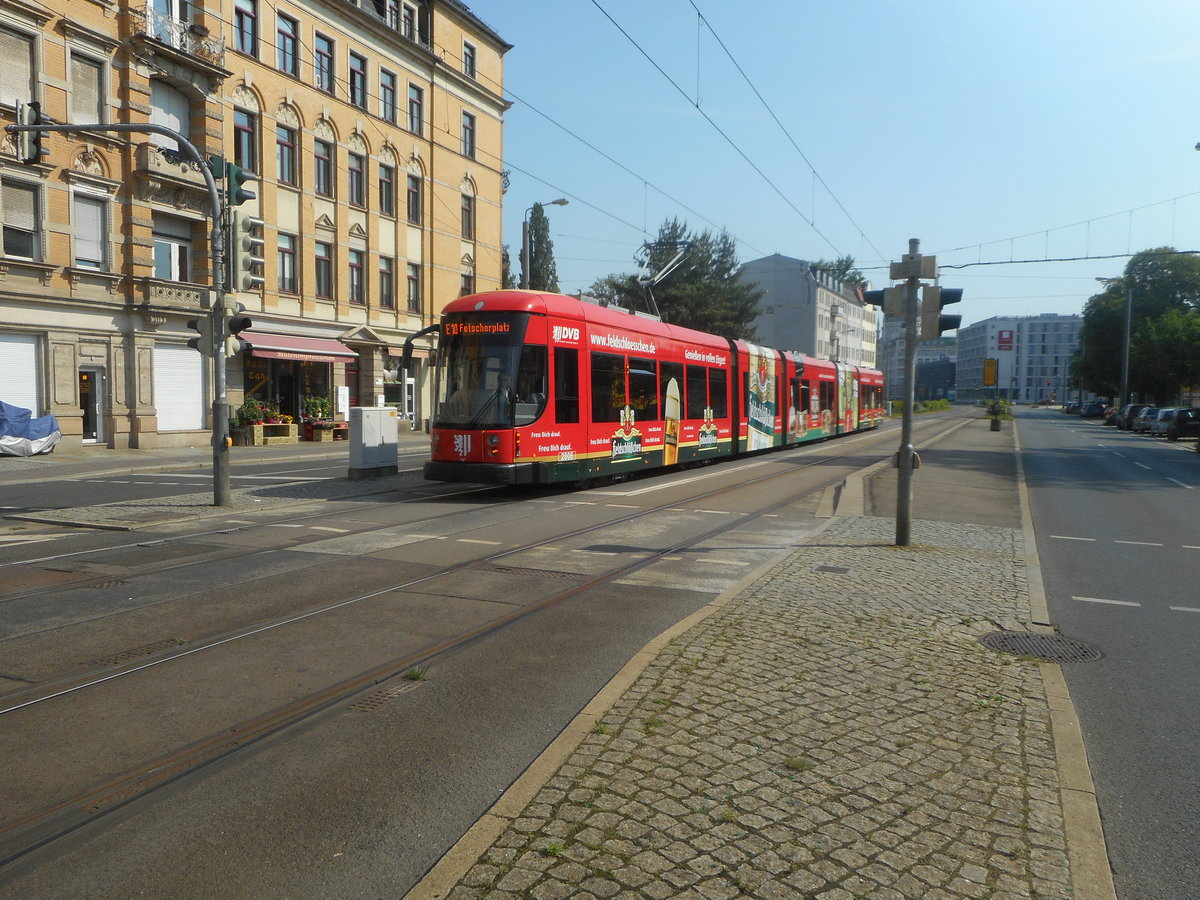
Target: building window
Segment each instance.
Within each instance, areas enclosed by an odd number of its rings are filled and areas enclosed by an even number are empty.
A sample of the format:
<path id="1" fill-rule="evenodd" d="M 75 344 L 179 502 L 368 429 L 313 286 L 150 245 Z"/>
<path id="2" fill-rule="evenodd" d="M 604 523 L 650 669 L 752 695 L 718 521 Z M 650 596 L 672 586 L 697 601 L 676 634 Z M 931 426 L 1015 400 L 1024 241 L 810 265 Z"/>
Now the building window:
<path id="1" fill-rule="evenodd" d="M 360 108 L 366 109 L 367 104 L 367 62 L 366 58 L 352 51 L 349 55 L 349 97 L 350 103 Z"/>
<path id="2" fill-rule="evenodd" d="M 277 129 L 277 144 L 278 178 L 279 182 L 292 186 L 297 185 L 296 148 L 296 130 L 280 125 Z"/>
<path id="3" fill-rule="evenodd" d="M 298 22 L 290 17 L 279 14 L 277 18 L 277 68 L 281 71 L 293 76 L 299 76 L 299 57 L 298 53 L 299 39 L 299 29 Z"/>
<path id="4" fill-rule="evenodd" d="M 332 143 L 317 139 L 314 144 L 314 188 L 316 195 L 330 197 L 334 196 L 333 185 L 334 147 Z"/>
<path id="5" fill-rule="evenodd" d="M 474 276 L 470 273 L 462 273 L 460 280 L 460 296 L 465 296 L 474 292 Z"/>
<path id="6" fill-rule="evenodd" d="M 102 270 L 108 270 L 108 202 L 104 199 L 75 193 L 73 197 L 74 267 Z"/>
<path id="7" fill-rule="evenodd" d="M 421 185 L 421 177 L 409 174 L 407 178 L 407 218 L 410 223 L 420 225 L 422 220 Z"/>
<path id="8" fill-rule="evenodd" d="M 3 67 L 0 71 L 0 104 L 14 106 L 18 102 L 28 102 L 36 97 L 33 81 L 33 72 L 34 42 L 32 37 L 19 33 L 0 28 L 0 60 L 3 60 Z"/>
<path id="9" fill-rule="evenodd" d="M 394 30 L 399 31 L 401 26 L 401 5 L 399 0 L 386 0 L 386 20 L 388 25 Z"/>
<path id="10" fill-rule="evenodd" d="M 179 282 L 191 282 L 192 234 L 191 220 L 155 213 L 153 219 L 154 277 L 159 280 Z"/>
<path id="11" fill-rule="evenodd" d="M 476 47 L 472 44 L 468 42 L 464 42 L 463 47 L 462 61 L 464 74 L 473 79 L 476 78 L 476 70 L 477 54 Z"/>
<path id="12" fill-rule="evenodd" d="M 291 293 L 298 293 L 298 287 L 296 263 L 297 237 L 281 233 L 278 236 L 278 260 L 277 287 L 280 292 Z"/>
<path id="13" fill-rule="evenodd" d="M 395 170 L 392 166 L 380 164 L 379 169 L 379 212 L 383 215 L 391 217 L 395 215 Z"/>
<path id="14" fill-rule="evenodd" d="M 39 260 L 41 256 L 40 241 L 40 217 L 39 190 L 36 186 L 5 182 L 0 191 L 0 201 L 3 205 L 3 239 L 5 256 L 30 260 Z"/>
<path id="15" fill-rule="evenodd" d="M 365 157 L 360 154 L 350 153 L 348 157 L 348 201 L 352 206 L 365 207 L 366 203 L 365 176 Z"/>
<path id="16" fill-rule="evenodd" d="M 394 259 L 390 257 L 380 256 L 379 283 L 379 303 L 381 308 L 388 309 L 395 309 L 394 282 Z"/>
<path id="17" fill-rule="evenodd" d="M 473 240 L 475 236 L 475 199 L 472 195 L 462 194 L 461 198 L 461 237 L 468 240 Z"/>
<path id="18" fill-rule="evenodd" d="M 415 40 L 416 32 L 416 12 L 415 7 L 407 3 L 403 5 L 401 32 L 404 37 L 410 40 Z"/>
<path id="19" fill-rule="evenodd" d="M 467 112 L 463 112 L 462 117 L 462 132 L 461 136 L 462 140 L 461 151 L 464 156 L 473 159 L 475 158 L 476 143 L 476 120 L 475 116 Z"/>
<path id="20" fill-rule="evenodd" d="M 420 268 L 418 264 L 410 263 L 407 266 L 407 308 L 409 313 L 419 313 L 421 310 L 421 297 Z"/>
<path id="21" fill-rule="evenodd" d="M 380 117 L 391 123 L 395 123 L 397 115 L 396 98 L 396 86 L 397 82 L 396 74 L 381 69 L 380 80 L 379 113 Z"/>
<path id="22" fill-rule="evenodd" d="M 408 130 L 418 136 L 422 135 L 423 109 L 423 89 L 417 86 L 409 84 L 408 113 Z"/>
<path id="23" fill-rule="evenodd" d="M 71 108 L 74 121 L 80 123 L 102 123 L 106 121 L 104 95 L 103 64 L 90 58 L 71 53 Z"/>
<path id="24" fill-rule="evenodd" d="M 258 173 L 257 154 L 257 117 L 254 113 L 240 109 L 234 109 L 234 163 L 250 173 Z"/>
<path id="25" fill-rule="evenodd" d="M 333 40 L 317 33 L 314 42 L 314 58 L 315 84 L 319 89 L 328 93 L 334 93 L 335 53 Z"/>
<path id="26" fill-rule="evenodd" d="M 258 25 L 257 0 L 236 0 L 234 15 L 235 47 L 238 51 L 257 58 L 258 44 Z"/>
<path id="27" fill-rule="evenodd" d="M 349 286 L 349 299 L 350 303 L 358 305 L 364 304 L 365 296 L 364 273 L 364 264 L 365 250 L 350 249 L 348 254 Z"/>
<path id="28" fill-rule="evenodd" d="M 315 293 L 318 298 L 327 299 L 332 299 L 334 295 L 333 290 L 333 252 L 332 245 L 327 242 L 315 242 Z"/>

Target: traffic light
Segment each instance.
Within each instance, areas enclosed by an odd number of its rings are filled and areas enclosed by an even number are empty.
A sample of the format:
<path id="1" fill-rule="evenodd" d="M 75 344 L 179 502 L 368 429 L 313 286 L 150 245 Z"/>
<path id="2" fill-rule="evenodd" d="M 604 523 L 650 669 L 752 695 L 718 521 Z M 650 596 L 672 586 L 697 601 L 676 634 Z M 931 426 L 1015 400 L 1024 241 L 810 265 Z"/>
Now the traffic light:
<path id="1" fill-rule="evenodd" d="M 230 284 L 233 291 L 248 291 L 260 289 L 266 280 L 259 271 L 265 261 L 263 256 L 264 240 L 262 233 L 264 221 L 246 212 L 233 210 L 233 236 L 230 257 Z"/>
<path id="2" fill-rule="evenodd" d="M 228 200 L 230 206 L 237 207 L 248 201 L 256 198 L 258 194 L 244 185 L 248 183 L 253 184 L 258 180 L 255 176 L 236 164 L 228 163 L 226 168 L 228 180 L 227 184 Z"/>
<path id="3" fill-rule="evenodd" d="M 22 164 L 28 165 L 40 162 L 43 150 L 42 143 L 43 131 L 22 131 L 17 133 L 17 153 L 19 160 Z M 42 124 L 41 108 L 38 100 L 27 103 L 16 103 L 16 124 L 29 126 Z"/>
<path id="4" fill-rule="evenodd" d="M 242 350 L 246 342 L 239 338 L 241 332 L 252 327 L 252 320 L 244 314 L 245 307 L 241 303 L 233 302 L 226 298 L 224 307 L 228 317 L 226 321 L 226 329 L 227 337 L 225 341 L 224 351 L 225 357 L 232 357 Z"/>
<path id="5" fill-rule="evenodd" d="M 197 332 L 198 336 L 191 339 L 187 342 L 187 346 L 199 352 L 205 356 L 210 356 L 213 351 L 213 318 L 208 315 L 187 321 L 187 327 Z"/>
<path id="6" fill-rule="evenodd" d="M 901 286 L 896 286 L 881 290 L 863 291 L 864 302 L 884 309 L 885 315 L 903 319 L 905 315 L 905 301 L 904 296 L 905 288 Z"/>
<path id="7" fill-rule="evenodd" d="M 958 329 L 962 320 L 962 315 L 945 315 L 940 312 L 944 306 L 961 301 L 964 290 L 927 285 L 922 287 L 921 320 L 921 341 L 937 339 L 945 331 Z"/>

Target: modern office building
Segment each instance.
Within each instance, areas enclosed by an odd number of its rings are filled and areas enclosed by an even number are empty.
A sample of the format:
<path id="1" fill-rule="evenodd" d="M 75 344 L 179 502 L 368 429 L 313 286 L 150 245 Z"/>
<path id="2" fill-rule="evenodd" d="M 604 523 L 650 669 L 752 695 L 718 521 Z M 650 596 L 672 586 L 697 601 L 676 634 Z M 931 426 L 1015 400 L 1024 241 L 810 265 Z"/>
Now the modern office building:
<path id="1" fill-rule="evenodd" d="M 1019 403 L 1064 402 L 1070 389 L 1070 368 L 1073 355 L 1078 348 L 1082 316 L 1045 314 L 1026 317 L 993 317 L 958 330 L 957 389 L 959 400 L 999 396 Z M 996 359 L 996 385 L 984 384 L 986 359 Z"/>
<path id="2" fill-rule="evenodd" d="M 945 336 L 928 341 L 918 343 L 915 363 L 917 379 L 914 390 L 917 399 L 938 399 L 953 395 L 955 378 L 946 379 L 947 364 L 953 371 L 957 353 L 957 342 L 954 336 Z M 885 398 L 894 401 L 902 400 L 906 343 L 904 321 L 897 317 L 885 316 L 881 341 L 880 366 L 885 376 Z M 920 378 L 922 370 L 926 375 L 925 379 Z"/>
<path id="3" fill-rule="evenodd" d="M 739 279 L 755 284 L 763 294 L 753 326 L 757 341 L 765 345 L 856 365 L 876 367 L 878 308 L 864 302 L 860 292 L 855 286 L 845 284 L 829 272 L 816 268 L 806 261 L 776 254 L 745 263 L 739 272 Z"/>
<path id="4" fill-rule="evenodd" d="M 203 170 L 172 136 L 145 128 L 160 125 L 193 144 L 204 160 L 219 157 L 259 177 L 254 198 L 237 208 L 263 220 L 263 284 L 235 294 L 254 324 L 225 365 L 231 409 L 253 396 L 298 419 L 314 399 L 329 399 L 342 419 L 349 406 L 395 402 L 419 422 L 428 415 L 428 344 L 419 344 L 413 372 L 398 371 L 403 340 L 433 322 L 444 303 L 466 292 L 501 286 L 503 59 L 510 45 L 457 0 L 200 0 L 87 2 L 0 0 L 0 123 L 14 123 L 16 104 L 36 100 L 47 120 L 82 127 L 43 136 L 44 156 L 22 165 L 15 136 L 6 134 L 0 156 L 0 203 L 4 244 L 0 267 L 0 399 L 58 417 L 65 446 L 154 447 L 201 444 L 209 440 L 213 381 L 209 360 L 187 346 L 190 320 L 207 315 L 214 276 L 210 239 L 214 212 Z"/>

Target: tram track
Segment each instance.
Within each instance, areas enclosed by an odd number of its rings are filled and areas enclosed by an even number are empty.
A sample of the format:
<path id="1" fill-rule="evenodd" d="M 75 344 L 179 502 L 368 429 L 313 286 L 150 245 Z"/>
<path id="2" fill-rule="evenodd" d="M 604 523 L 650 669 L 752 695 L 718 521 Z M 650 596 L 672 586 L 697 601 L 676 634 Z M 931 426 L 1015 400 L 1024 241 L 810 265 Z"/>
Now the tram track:
<path id="1" fill-rule="evenodd" d="M 679 553 L 795 502 L 798 498 L 837 483 L 843 476 L 836 474 L 798 492 L 780 491 L 780 498 L 751 513 L 720 524 L 594 575 L 586 576 L 544 598 L 395 657 L 267 711 L 240 721 L 94 782 L 0 824 L 0 866 L 6 865 L 186 776 L 284 730 L 335 709 L 360 694 L 419 667 L 425 667 L 520 620 Z M 322 604 L 296 614 L 217 635 L 143 661 L 68 683 L 39 686 L 39 696 L 27 690 L 19 702 L 0 707 L 0 722 L 38 705 L 51 705 L 94 688 L 238 644 L 258 636 L 459 573 L 502 569 L 504 561 L 520 554 L 680 508 L 675 499 L 531 541 L 498 552 L 482 554 L 416 577 Z M 690 506 L 796 475 L 799 470 L 828 465 L 852 452 L 816 453 L 811 460 L 688 496 Z M 854 437 L 881 442 L 889 433 L 874 432 Z M 819 445 L 839 452 L 850 448 L 840 443 Z M 228 529 L 213 529 L 205 534 L 220 533 Z M 783 460 L 783 455 L 763 459 Z"/>

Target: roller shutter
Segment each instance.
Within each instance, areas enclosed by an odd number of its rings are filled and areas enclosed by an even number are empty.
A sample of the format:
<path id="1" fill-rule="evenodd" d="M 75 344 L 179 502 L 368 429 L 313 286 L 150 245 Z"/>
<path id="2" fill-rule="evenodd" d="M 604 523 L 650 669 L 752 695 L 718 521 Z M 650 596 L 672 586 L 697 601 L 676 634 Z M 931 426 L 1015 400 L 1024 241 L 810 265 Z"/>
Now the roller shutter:
<path id="1" fill-rule="evenodd" d="M 205 373 L 204 358 L 197 352 L 185 346 L 159 344 L 154 348 L 154 393 L 159 432 L 205 429 Z"/>
<path id="2" fill-rule="evenodd" d="M 34 416 L 44 415 L 39 401 L 40 396 L 38 380 L 38 344 L 36 336 L 0 334 L 0 401 L 31 410 Z"/>

